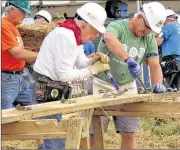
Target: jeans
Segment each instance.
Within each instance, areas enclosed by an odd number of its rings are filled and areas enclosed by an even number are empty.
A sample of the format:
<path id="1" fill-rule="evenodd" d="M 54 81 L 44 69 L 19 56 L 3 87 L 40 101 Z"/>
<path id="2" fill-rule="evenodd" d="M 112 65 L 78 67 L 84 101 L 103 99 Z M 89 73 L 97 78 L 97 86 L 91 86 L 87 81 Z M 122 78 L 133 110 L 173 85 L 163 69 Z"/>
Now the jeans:
<path id="1" fill-rule="evenodd" d="M 1 109 L 7 109 L 12 108 L 18 104 L 20 104 L 24 106 L 29 105 L 30 105 L 34 104 L 35 100 L 35 85 L 32 81 L 32 80 L 30 81 L 28 77 L 23 74 L 13 74 L 1 72 L 1 95 L 2 93 Z"/>
<path id="2" fill-rule="evenodd" d="M 46 139 L 42 140 L 44 141 L 43 145 L 43 149 L 51 149 L 64 150 L 65 148 L 65 139 Z M 57 119 L 57 120 L 59 123 L 62 118 L 62 114 L 58 114 L 56 115 L 49 116 L 43 117 L 38 118 L 41 119 Z"/>

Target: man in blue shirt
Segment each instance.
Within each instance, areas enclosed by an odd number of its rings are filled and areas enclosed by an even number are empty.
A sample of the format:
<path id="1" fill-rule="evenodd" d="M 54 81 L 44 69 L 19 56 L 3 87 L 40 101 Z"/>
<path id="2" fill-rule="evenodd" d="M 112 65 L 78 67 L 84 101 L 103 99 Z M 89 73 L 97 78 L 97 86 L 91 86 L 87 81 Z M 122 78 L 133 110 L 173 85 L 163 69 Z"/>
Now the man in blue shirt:
<path id="1" fill-rule="evenodd" d="M 176 59 L 180 61 L 180 41 L 180 25 L 177 20 L 178 18 L 178 17 L 173 11 L 168 9 L 167 12 L 167 18 L 164 24 L 164 26 L 161 33 L 160 34 L 157 39 L 158 46 L 162 44 L 162 57 L 168 56 L 171 55 L 177 55 Z"/>
<path id="2" fill-rule="evenodd" d="M 161 33 L 160 34 L 157 38 L 157 43 L 159 47 L 161 44 L 161 51 L 162 55 L 161 64 L 165 81 L 168 85 L 169 86 L 173 88 L 178 88 L 176 89 L 180 90 L 180 50 L 180 25 L 177 20 L 178 20 L 178 16 L 175 12 L 170 9 L 167 9 L 167 18 L 164 24 L 164 26 Z"/>

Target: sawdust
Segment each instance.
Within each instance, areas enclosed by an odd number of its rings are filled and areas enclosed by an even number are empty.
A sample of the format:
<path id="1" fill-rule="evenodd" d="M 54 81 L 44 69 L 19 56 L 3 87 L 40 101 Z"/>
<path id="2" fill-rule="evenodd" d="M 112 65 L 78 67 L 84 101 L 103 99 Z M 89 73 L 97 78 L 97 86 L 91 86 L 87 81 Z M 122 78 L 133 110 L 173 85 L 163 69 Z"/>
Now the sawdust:
<path id="1" fill-rule="evenodd" d="M 153 131 L 152 130 L 154 121 L 156 120 L 152 119 L 142 119 L 141 127 L 142 127 L 139 133 L 136 134 L 137 148 L 150 149 L 171 149 L 176 148 L 176 149 L 180 148 L 180 135 L 179 133 L 172 135 L 167 135 L 167 134 L 169 131 L 170 130 L 180 130 L 180 128 L 178 128 L 178 125 L 180 125 L 180 121 L 171 122 L 165 125 L 167 126 L 159 126 L 159 128 L 161 128 L 163 132 L 163 134 L 161 135 L 157 135 L 157 132 Z M 120 134 L 116 134 L 114 128 L 114 124 L 111 120 L 108 129 L 108 133 L 105 134 L 105 148 L 110 149 L 119 149 L 120 147 L 120 143 L 121 139 L 119 135 Z M 2 142 L 2 147 L 5 149 L 30 149 L 37 149 L 37 142 L 35 141 L 10 141 L 6 142 Z M 176 128 L 174 125 L 175 129 L 171 129 L 172 124 L 176 124 Z M 167 131 L 165 131 L 164 127 L 165 127 Z"/>

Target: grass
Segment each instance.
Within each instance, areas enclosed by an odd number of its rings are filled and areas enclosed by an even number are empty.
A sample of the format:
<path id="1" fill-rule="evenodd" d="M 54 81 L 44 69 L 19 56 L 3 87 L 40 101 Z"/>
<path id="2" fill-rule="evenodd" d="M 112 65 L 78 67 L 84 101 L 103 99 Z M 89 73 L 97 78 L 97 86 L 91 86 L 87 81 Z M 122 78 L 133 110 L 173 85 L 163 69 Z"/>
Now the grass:
<path id="1" fill-rule="evenodd" d="M 136 133 L 137 148 L 150 149 L 180 149 L 180 120 L 172 121 L 172 119 L 165 120 L 165 123 L 163 123 L 159 126 L 155 126 L 155 122 L 156 122 L 154 118 L 142 118 L 141 121 L 141 128 L 140 132 Z M 119 149 L 120 147 L 120 143 L 121 139 L 119 135 L 115 133 L 113 120 L 111 121 L 108 128 L 108 133 L 105 134 L 105 148 L 110 149 Z M 2 147 L 8 149 L 36 149 L 36 141 L 10 141 L 6 142 L 2 142 Z"/>

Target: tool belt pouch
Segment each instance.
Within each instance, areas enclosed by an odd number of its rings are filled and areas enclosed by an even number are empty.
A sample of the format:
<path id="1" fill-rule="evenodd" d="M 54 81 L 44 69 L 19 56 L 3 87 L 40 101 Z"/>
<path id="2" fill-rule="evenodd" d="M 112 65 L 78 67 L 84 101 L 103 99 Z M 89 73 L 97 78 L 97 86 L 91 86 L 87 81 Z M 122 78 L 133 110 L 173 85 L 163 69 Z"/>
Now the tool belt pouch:
<path id="1" fill-rule="evenodd" d="M 176 73 L 180 71 L 180 62 L 176 60 L 176 58 L 172 56 L 166 56 L 168 57 L 163 57 L 162 61 L 161 59 L 161 63 L 162 71 L 164 76 L 167 76 L 171 74 Z"/>
<path id="2" fill-rule="evenodd" d="M 61 100 L 62 99 L 68 99 L 71 93 L 71 88 L 68 83 L 60 82 L 56 82 L 46 78 L 46 80 L 43 76 L 42 78 L 38 78 L 38 81 L 36 83 L 36 91 L 35 89 L 36 96 L 36 100 L 39 101 L 45 102 Z"/>

